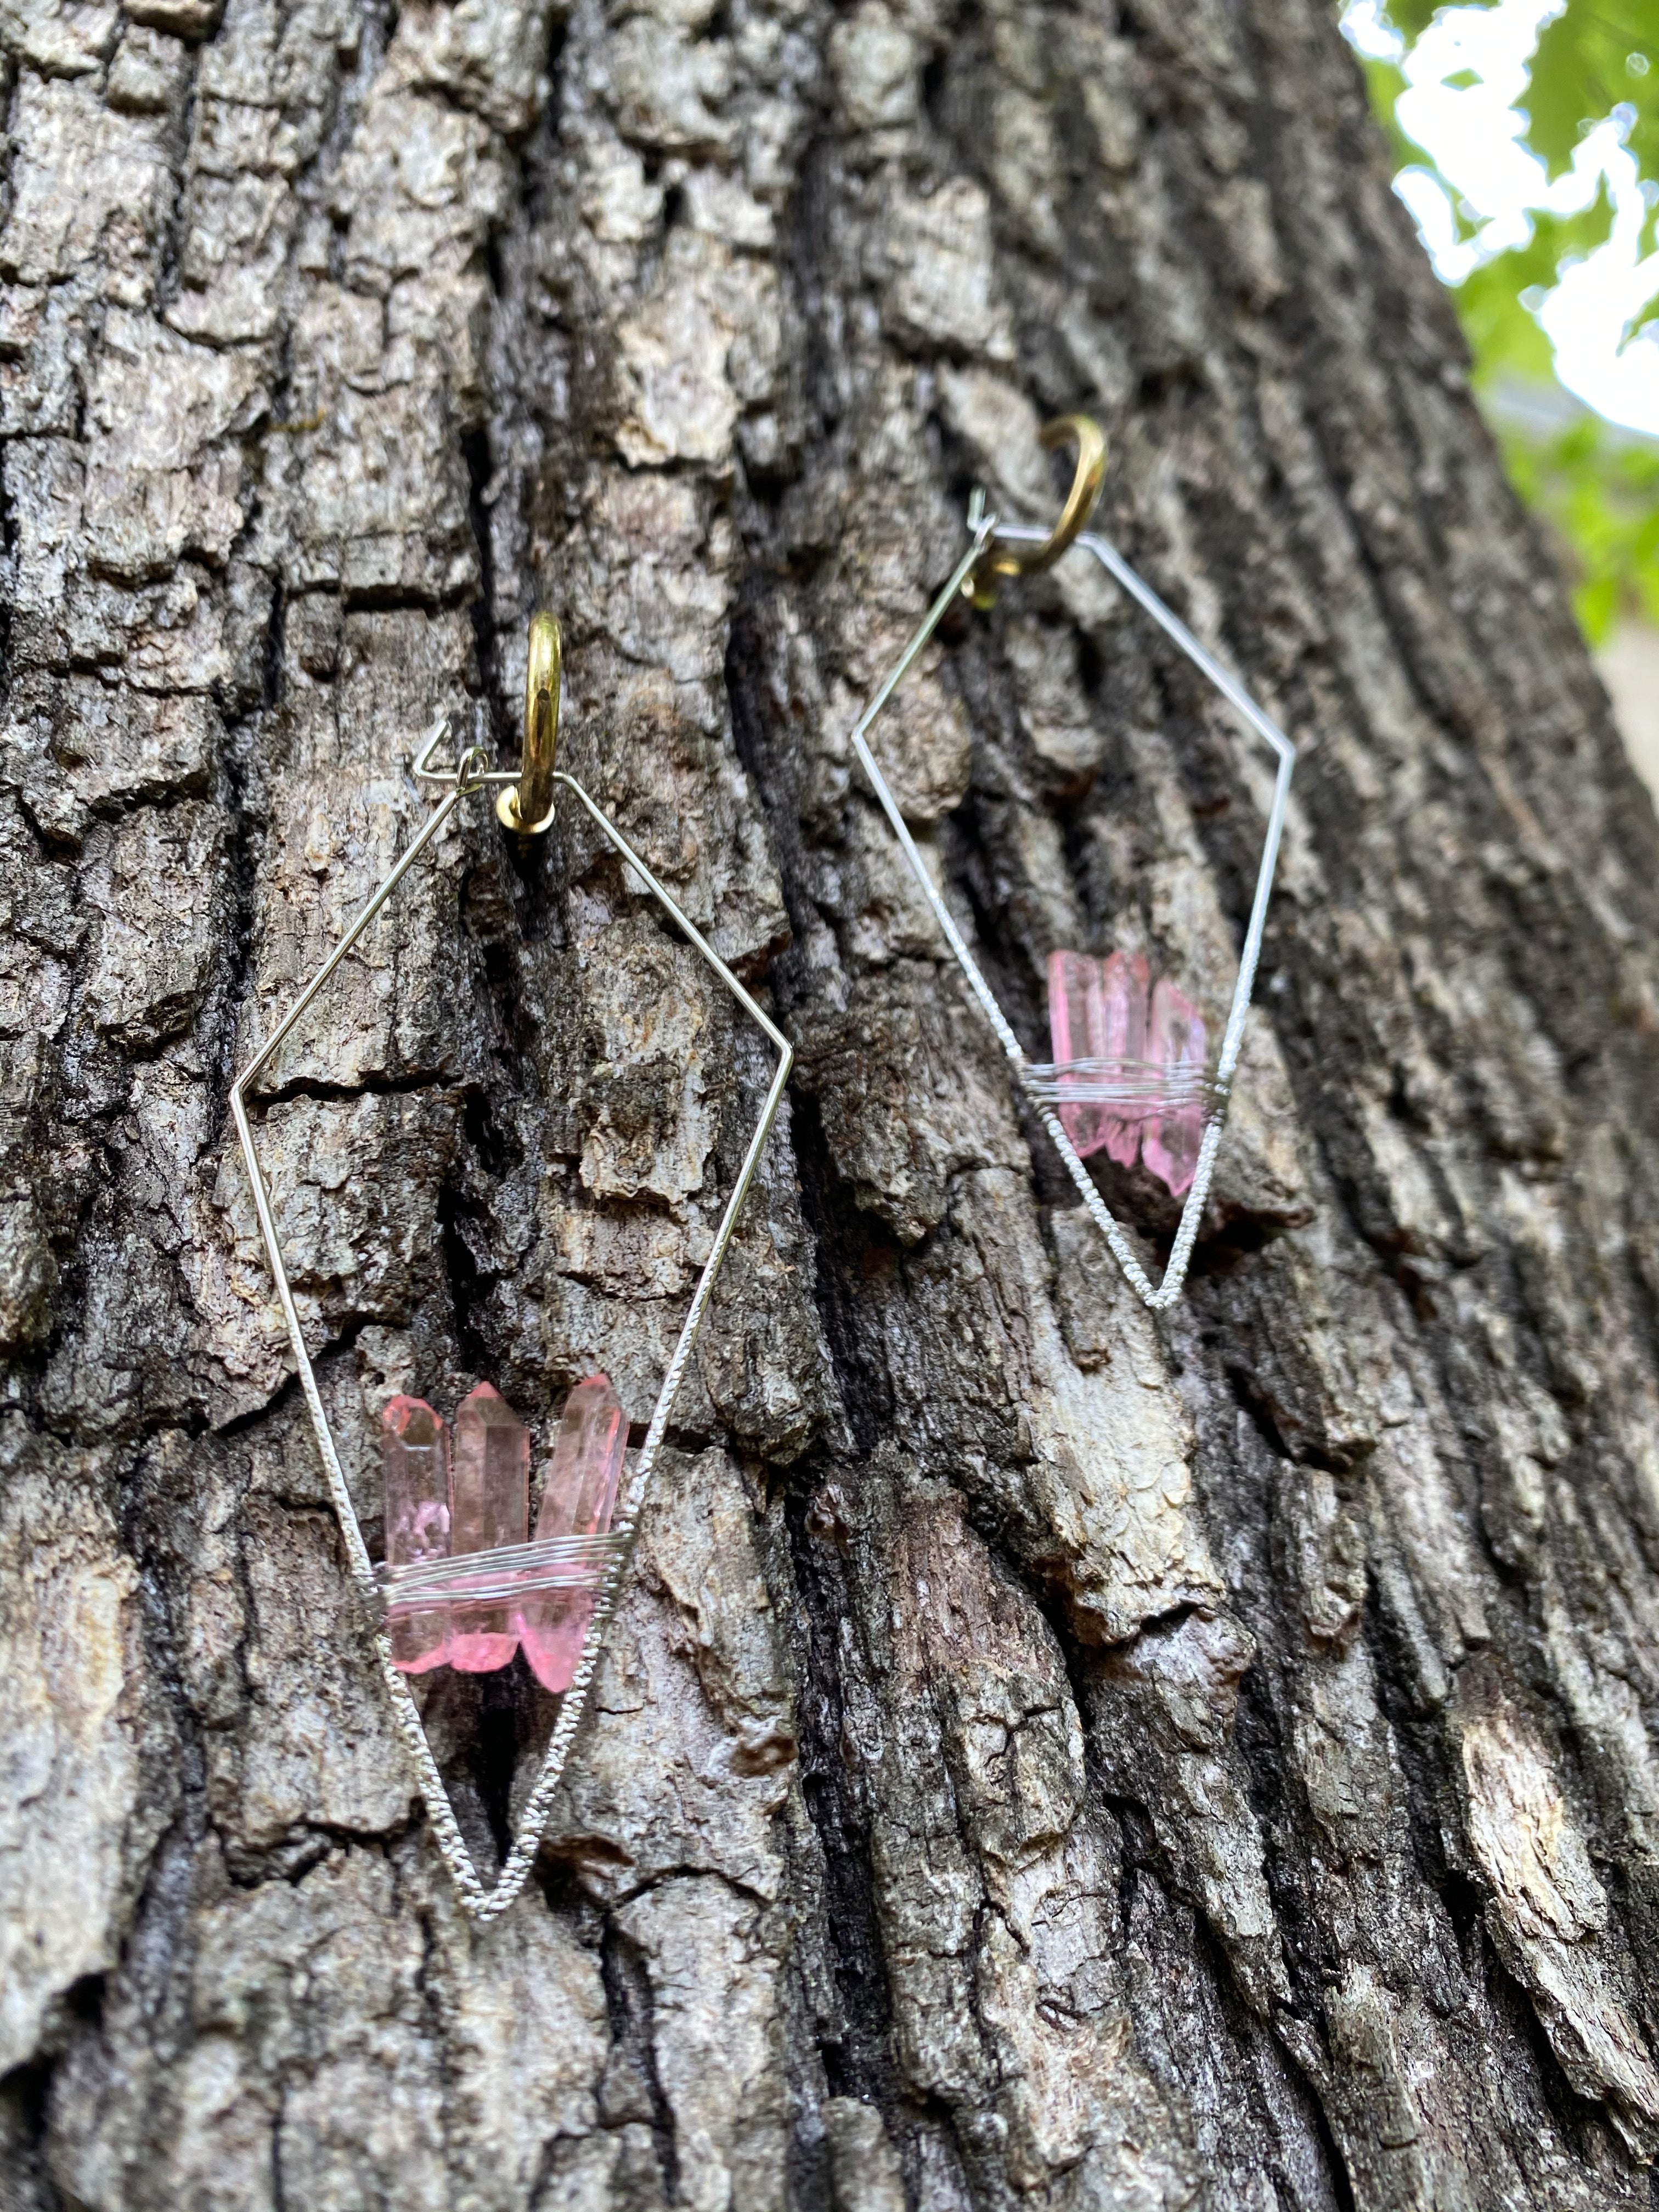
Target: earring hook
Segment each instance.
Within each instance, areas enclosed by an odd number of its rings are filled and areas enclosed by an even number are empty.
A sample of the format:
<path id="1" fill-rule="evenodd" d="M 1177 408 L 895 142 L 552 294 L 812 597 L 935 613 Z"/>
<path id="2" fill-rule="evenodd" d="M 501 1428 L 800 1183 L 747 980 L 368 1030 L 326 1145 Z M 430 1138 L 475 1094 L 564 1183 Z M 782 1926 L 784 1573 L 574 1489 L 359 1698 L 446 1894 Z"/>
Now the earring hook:
<path id="1" fill-rule="evenodd" d="M 1042 427 L 1039 442 L 1050 452 L 1069 444 L 1075 445 L 1077 458 L 1073 482 L 1060 516 L 1050 535 L 1038 545 L 1019 546 L 995 537 L 963 586 L 963 595 L 981 611 L 993 605 L 1000 580 L 1044 571 L 1055 563 L 1086 527 L 1103 493 L 1107 450 L 1105 435 L 1093 417 L 1079 413 L 1056 417 Z"/>
<path id="2" fill-rule="evenodd" d="M 497 817 L 504 826 L 522 836 L 544 834 L 555 818 L 554 783 L 561 691 L 562 638 L 559 623 L 551 614 L 543 611 L 532 617 L 529 629 L 521 769 L 517 783 L 499 794 L 496 804 Z"/>

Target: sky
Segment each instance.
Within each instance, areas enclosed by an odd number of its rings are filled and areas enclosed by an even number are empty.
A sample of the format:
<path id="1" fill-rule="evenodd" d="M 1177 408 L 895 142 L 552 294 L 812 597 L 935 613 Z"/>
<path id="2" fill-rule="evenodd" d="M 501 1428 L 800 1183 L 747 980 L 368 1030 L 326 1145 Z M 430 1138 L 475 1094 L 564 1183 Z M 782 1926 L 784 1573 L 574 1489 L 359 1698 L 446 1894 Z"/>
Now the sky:
<path id="1" fill-rule="evenodd" d="M 1570 173 L 1549 185 L 1541 163 L 1523 147 L 1526 118 L 1516 105 L 1525 94 L 1528 61 L 1542 26 L 1559 11 L 1563 0 L 1499 0 L 1498 6 L 1449 7 L 1435 20 L 1402 63 L 1408 86 L 1396 109 L 1401 127 L 1428 152 L 1481 227 L 1472 240 L 1458 240 L 1450 201 L 1442 183 L 1425 167 L 1406 169 L 1395 183 L 1443 278 L 1455 283 L 1489 254 L 1523 243 L 1529 234 L 1528 208 L 1547 207 L 1563 214 L 1589 205 L 1604 173 L 1616 212 L 1613 232 L 1604 245 L 1565 273 L 1538 308 L 1540 321 L 1554 349 L 1557 374 L 1569 390 L 1611 422 L 1659 436 L 1659 345 L 1650 334 L 1620 349 L 1628 316 L 1659 287 L 1659 252 L 1640 259 L 1637 243 L 1645 207 L 1635 159 L 1620 143 L 1620 125 L 1612 118 L 1585 135 Z M 1360 51 L 1399 60 L 1401 43 L 1380 20 L 1377 0 L 1348 0 L 1343 27 Z M 1480 81 L 1456 89 L 1443 80 L 1468 70 Z"/>

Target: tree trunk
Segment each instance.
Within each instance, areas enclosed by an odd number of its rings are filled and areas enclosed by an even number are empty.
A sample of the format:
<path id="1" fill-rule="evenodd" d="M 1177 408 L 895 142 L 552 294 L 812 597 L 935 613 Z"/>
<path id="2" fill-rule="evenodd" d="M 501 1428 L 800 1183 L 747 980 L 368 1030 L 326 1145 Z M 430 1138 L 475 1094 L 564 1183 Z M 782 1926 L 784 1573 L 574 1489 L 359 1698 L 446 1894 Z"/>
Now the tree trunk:
<path id="1" fill-rule="evenodd" d="M 1518 512 L 1469 399 L 1452 312 L 1416 247 L 1326 0 L 738 0 L 540 1 L 11 0 L 3 387 L 9 664 L 3 727 L 5 1155 L 0 2204 L 39 2207 L 700 2209 L 1647 2206 L 1659 2128 L 1659 1195 L 1654 1163 L 1659 848 L 1545 549 Z M 426 812 L 407 763 L 434 715 L 510 752 L 529 614 L 566 625 L 565 757 L 796 1041 L 800 1068 L 686 1387 L 593 1702 L 530 1891 L 482 1933 L 457 1910 L 360 1626 L 225 1108 L 228 1083 Z M 1158 1322 L 1130 1297 L 963 988 L 848 750 L 854 717 L 959 553 L 970 483 L 1030 520 L 1053 512 L 1038 420 L 1080 405 L 1114 440 L 1103 526 L 1304 746 L 1252 1030 L 1188 1297 Z M 602 1365 L 643 1420 L 769 1073 L 763 1046 L 579 817 L 518 851 L 481 804 L 447 830 L 279 1066 L 258 1127 L 301 1304 L 364 1521 L 376 1516 L 378 1409 L 401 1388 L 444 1404 L 488 1376 L 543 1435 L 569 1383 Z M 1213 1006 L 1225 1004 L 1261 835 L 1267 777 L 1212 697 L 1126 601 L 1076 562 L 956 623 L 878 730 L 881 756 L 1012 1019 L 1041 1058 L 1047 952 L 1142 945 Z M 522 1700 L 489 1691 L 441 1746 L 465 1832 L 488 1861 L 524 1787 Z M 1170 1228 L 1149 1181 L 1109 1171 L 1152 1263 Z"/>

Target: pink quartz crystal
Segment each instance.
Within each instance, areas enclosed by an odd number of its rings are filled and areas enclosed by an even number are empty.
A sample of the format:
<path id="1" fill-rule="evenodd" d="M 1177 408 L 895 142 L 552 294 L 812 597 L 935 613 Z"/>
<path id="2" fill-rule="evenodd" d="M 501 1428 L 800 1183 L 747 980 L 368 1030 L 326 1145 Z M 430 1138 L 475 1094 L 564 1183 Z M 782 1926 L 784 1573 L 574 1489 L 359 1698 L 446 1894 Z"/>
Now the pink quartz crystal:
<path id="1" fill-rule="evenodd" d="M 395 1567 L 449 1555 L 451 1517 L 449 1462 L 445 1423 L 423 1400 L 398 1395 L 386 1407 L 382 1417 L 385 1549 L 387 1564 Z M 392 1607 L 388 1622 L 393 1663 L 406 1673 L 420 1674 L 443 1663 L 447 1656 L 448 1609 L 442 1601 L 417 1611 Z"/>
<path id="2" fill-rule="evenodd" d="M 466 1553 L 524 1543 L 527 1537 L 530 1433 L 489 1384 L 481 1382 L 465 1400 L 456 1414 L 453 1431 L 451 1556 L 459 1561 Z M 451 1599 L 447 1656 L 451 1664 L 460 1671 L 486 1673 L 510 1663 L 518 1639 L 507 1599 L 477 1603 Z"/>
<path id="3" fill-rule="evenodd" d="M 1145 1056 L 1148 969 L 1144 956 L 1114 953 L 1103 960 L 1067 951 L 1055 951 L 1048 959 L 1048 1000 L 1053 1055 L 1056 1066 L 1084 1060 L 1137 1063 Z M 1090 1078 L 1080 1077 L 1075 1086 L 1082 1097 L 1066 1103 L 1063 1079 L 1059 1117 L 1080 1158 L 1104 1148 L 1125 1166 L 1133 1163 L 1140 1138 L 1138 1119 L 1112 1112 L 1108 1102 L 1087 1097 Z"/>
<path id="4" fill-rule="evenodd" d="M 1081 1158 L 1103 1148 L 1124 1166 L 1137 1158 L 1179 1198 L 1191 1187 L 1205 1120 L 1201 1084 L 1206 1042 L 1206 1026 L 1196 1007 L 1170 981 L 1160 980 L 1149 994 L 1149 967 L 1144 956 L 1115 952 L 1104 958 L 1057 950 L 1048 958 L 1049 1018 L 1054 1066 L 1097 1060 L 1111 1064 L 1107 1080 L 1120 1083 L 1128 1096 L 1121 1109 L 1091 1092 L 1103 1079 L 1091 1073 L 1060 1073 L 1060 1120 Z M 1179 1097 L 1166 1104 L 1157 1096 L 1160 1078 L 1173 1077 Z M 1137 1086 L 1146 1089 L 1143 1103 L 1133 1099 Z"/>
<path id="5" fill-rule="evenodd" d="M 1113 952 L 1101 964 L 1103 996 L 1105 1010 L 1104 1042 L 1099 1058 L 1122 1063 L 1132 1072 L 1147 1057 L 1146 1019 L 1149 969 L 1145 955 Z M 1133 1166 L 1142 1133 L 1139 1115 L 1108 1115 L 1105 1123 L 1105 1146 L 1109 1156 L 1125 1166 Z"/>
<path id="6" fill-rule="evenodd" d="M 1048 1008 L 1054 1062 L 1060 1066 L 1103 1055 L 1105 1018 L 1100 963 L 1091 956 L 1059 949 L 1050 954 L 1048 964 Z M 1078 1153 L 1085 1158 L 1106 1143 L 1106 1116 L 1097 1103 L 1067 1103 L 1063 1084 L 1058 1116 Z"/>
<path id="7" fill-rule="evenodd" d="M 1202 1097 L 1193 1079 L 1202 1075 L 1206 1041 L 1206 1026 L 1196 1007 L 1167 979 L 1160 979 L 1152 994 L 1146 1056 L 1170 1073 L 1180 1073 L 1191 1097 L 1148 1120 L 1142 1139 L 1142 1158 L 1145 1166 L 1164 1182 L 1174 1197 L 1181 1198 L 1192 1185 L 1201 1139 L 1204 1114 Z"/>
<path id="8" fill-rule="evenodd" d="M 563 1536 L 600 1534 L 609 1530 L 627 1444 L 628 1428 L 621 1403 L 607 1376 L 596 1372 L 575 1386 L 568 1399 L 547 1471 L 536 1530 L 537 1541 Z M 524 1598 L 514 1613 L 514 1626 L 528 1662 L 544 1688 L 556 1693 L 569 1688 L 595 1602 L 592 1589 L 574 1588 L 568 1592 L 543 1589 Z"/>

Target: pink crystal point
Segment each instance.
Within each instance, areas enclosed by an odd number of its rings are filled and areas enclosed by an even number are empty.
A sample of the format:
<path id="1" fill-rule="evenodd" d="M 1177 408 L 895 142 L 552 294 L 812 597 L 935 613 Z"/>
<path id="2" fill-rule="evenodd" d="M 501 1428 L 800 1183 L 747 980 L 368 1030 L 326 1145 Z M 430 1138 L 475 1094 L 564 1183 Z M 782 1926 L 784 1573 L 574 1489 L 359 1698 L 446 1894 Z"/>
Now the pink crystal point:
<path id="1" fill-rule="evenodd" d="M 1114 952 L 1102 964 L 1102 993 L 1104 1012 L 1103 1042 L 1100 1058 L 1124 1066 L 1127 1089 L 1133 1093 L 1133 1080 L 1147 1055 L 1147 1007 L 1150 972 L 1145 955 Z M 1134 1111 L 1106 1117 L 1103 1139 L 1109 1156 L 1125 1166 L 1132 1166 L 1141 1144 L 1142 1115 Z"/>
<path id="2" fill-rule="evenodd" d="M 389 1565 L 404 1565 L 449 1554 L 451 1519 L 449 1456 L 444 1422 L 424 1401 L 400 1394 L 390 1401 L 382 1413 L 383 1486 L 386 1559 Z M 447 1607 L 441 1601 L 419 1611 L 392 1606 L 388 1620 L 393 1663 L 403 1671 L 416 1674 L 442 1664 L 447 1656 Z"/>
<path id="3" fill-rule="evenodd" d="M 455 1417 L 453 1450 L 452 1557 L 526 1542 L 528 1525 L 529 1431 L 489 1383 L 480 1383 L 464 1401 Z M 518 1640 L 507 1600 L 473 1603 L 455 1597 L 451 1603 L 447 1655 L 451 1664 L 460 1671 L 489 1672 L 510 1663 Z"/>
<path id="4" fill-rule="evenodd" d="M 1139 1061 L 1145 1055 L 1148 968 L 1144 956 L 1114 953 L 1104 960 L 1068 951 L 1056 951 L 1048 957 L 1048 992 L 1051 1047 L 1056 1066 L 1087 1060 L 1115 1063 Z M 1123 1164 L 1133 1164 L 1139 1142 L 1139 1119 L 1117 1112 L 1097 1093 L 1111 1075 L 1097 1072 L 1060 1081 L 1060 1119 L 1080 1158 L 1103 1148 Z"/>
<path id="5" fill-rule="evenodd" d="M 1056 1066 L 1103 1057 L 1106 1022 L 1099 962 L 1088 955 L 1059 949 L 1050 954 L 1048 964 L 1048 1006 L 1053 1058 Z M 1070 1088 L 1062 1076 L 1058 1116 L 1079 1157 L 1087 1157 L 1107 1143 L 1106 1115 L 1099 1104 L 1073 1094 L 1085 1091 L 1080 1079 Z"/>
<path id="6" fill-rule="evenodd" d="M 628 1439 L 628 1426 L 618 1396 L 606 1375 L 596 1372 L 579 1383 L 569 1394 L 550 1461 L 538 1519 L 537 1539 L 605 1533 L 610 1528 Z M 556 1693 L 568 1689 L 579 1660 L 594 1603 L 592 1589 L 573 1588 L 569 1592 L 541 1590 L 522 1599 L 514 1619 L 528 1663 L 544 1688 Z"/>
<path id="7" fill-rule="evenodd" d="M 1142 1148 L 1143 1164 L 1164 1182 L 1174 1197 L 1182 1197 L 1193 1182 L 1202 1133 L 1205 1107 L 1194 1078 L 1201 1078 L 1206 1047 L 1206 1028 L 1196 1007 L 1170 981 L 1161 979 L 1152 991 L 1146 1055 L 1168 1075 L 1181 1075 L 1181 1088 L 1192 1096 L 1147 1121 Z"/>

